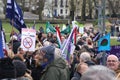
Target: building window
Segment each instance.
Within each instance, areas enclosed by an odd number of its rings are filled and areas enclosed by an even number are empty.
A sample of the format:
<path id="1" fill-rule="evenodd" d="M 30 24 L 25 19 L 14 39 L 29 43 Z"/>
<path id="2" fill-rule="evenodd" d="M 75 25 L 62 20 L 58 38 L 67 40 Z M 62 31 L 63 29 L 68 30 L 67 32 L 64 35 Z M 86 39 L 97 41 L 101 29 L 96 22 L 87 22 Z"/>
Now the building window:
<path id="1" fill-rule="evenodd" d="M 57 17 L 57 9 L 54 9 L 54 17 Z"/>
<path id="2" fill-rule="evenodd" d="M 62 10 L 61 8 L 60 13 L 63 14 L 63 9 Z"/>
<path id="3" fill-rule="evenodd" d="M 66 7 L 68 7 L 68 0 L 66 0 Z"/>
<path id="4" fill-rule="evenodd" d="M 63 0 L 61 0 L 60 8 L 61 7 L 63 7 Z"/>
<path id="5" fill-rule="evenodd" d="M 66 10 L 66 15 L 67 13 L 67 8 Z"/>
<path id="6" fill-rule="evenodd" d="M 57 0 L 55 0 L 55 5 L 57 8 Z"/>

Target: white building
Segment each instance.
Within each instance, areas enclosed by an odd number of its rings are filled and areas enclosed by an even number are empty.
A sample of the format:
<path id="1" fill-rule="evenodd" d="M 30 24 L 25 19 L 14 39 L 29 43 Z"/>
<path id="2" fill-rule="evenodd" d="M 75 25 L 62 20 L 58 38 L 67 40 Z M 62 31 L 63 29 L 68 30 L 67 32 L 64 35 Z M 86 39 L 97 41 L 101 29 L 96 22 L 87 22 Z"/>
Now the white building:
<path id="1" fill-rule="evenodd" d="M 69 0 L 46 0 L 45 3 L 44 9 L 43 13 L 44 11 L 44 16 L 50 17 L 54 17 L 52 16 L 56 17 L 60 17 L 67 18 L 65 17 L 69 16 L 70 13 Z"/>

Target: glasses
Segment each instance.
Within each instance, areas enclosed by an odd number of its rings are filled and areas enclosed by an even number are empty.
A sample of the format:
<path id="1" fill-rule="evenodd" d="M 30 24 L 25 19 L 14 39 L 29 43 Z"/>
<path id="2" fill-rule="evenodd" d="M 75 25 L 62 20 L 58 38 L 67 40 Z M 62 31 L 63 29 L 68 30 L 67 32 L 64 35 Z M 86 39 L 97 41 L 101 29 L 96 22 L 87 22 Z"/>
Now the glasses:
<path id="1" fill-rule="evenodd" d="M 113 60 L 109 60 L 106 62 L 117 62 L 119 61 Z"/>

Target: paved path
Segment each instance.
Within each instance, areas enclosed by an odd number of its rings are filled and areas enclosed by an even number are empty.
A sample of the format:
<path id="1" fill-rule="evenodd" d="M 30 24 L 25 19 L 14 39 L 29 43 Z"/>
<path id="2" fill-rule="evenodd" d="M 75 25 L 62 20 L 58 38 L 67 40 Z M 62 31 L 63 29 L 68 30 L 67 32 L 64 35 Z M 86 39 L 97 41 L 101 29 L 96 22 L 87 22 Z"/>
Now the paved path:
<path id="1" fill-rule="evenodd" d="M 112 39 L 117 39 L 119 37 L 114 36 L 116 37 L 109 37 Z"/>

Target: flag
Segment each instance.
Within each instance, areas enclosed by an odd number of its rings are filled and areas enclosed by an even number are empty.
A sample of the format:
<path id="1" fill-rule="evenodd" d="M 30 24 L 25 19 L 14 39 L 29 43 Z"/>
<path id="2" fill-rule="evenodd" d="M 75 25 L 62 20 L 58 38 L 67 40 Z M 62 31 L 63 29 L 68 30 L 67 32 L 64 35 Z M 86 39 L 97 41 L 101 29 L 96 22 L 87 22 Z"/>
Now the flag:
<path id="1" fill-rule="evenodd" d="M 19 32 L 21 32 L 21 28 L 26 28 L 26 26 L 24 22 L 23 17 L 22 11 L 20 7 L 18 5 L 14 0 L 7 0 L 6 11 L 6 18 L 9 18 L 10 20 L 10 24 L 16 28 Z"/>
<path id="2" fill-rule="evenodd" d="M 82 24 L 77 25 L 79 26 L 79 33 L 83 34 L 84 32 L 84 25 Z"/>
<path id="3" fill-rule="evenodd" d="M 71 54 L 71 51 L 73 52 L 73 49 L 72 48 L 74 46 L 72 42 L 72 38 L 73 38 L 74 31 L 76 27 L 73 27 L 73 28 L 66 42 L 61 51 L 62 51 L 62 57 L 65 59 L 69 62 L 70 61 L 70 54 Z M 72 50 L 71 49 L 72 49 Z"/>
<path id="4" fill-rule="evenodd" d="M 98 42 L 98 51 L 110 51 L 110 33 L 107 34 L 99 39 Z"/>
<path id="5" fill-rule="evenodd" d="M 3 44 L 2 41 L 3 43 L 2 38 L 3 40 L 2 33 L 2 22 L 0 20 L 0 58 L 3 58 L 4 56 L 3 48 Z"/>
<path id="6" fill-rule="evenodd" d="M 58 26 L 56 26 L 56 31 L 58 43 L 59 44 L 59 48 L 61 48 L 61 37 L 60 30 Z"/>
<path id="7" fill-rule="evenodd" d="M 70 25 L 65 26 L 67 27 L 63 26 L 64 27 L 66 28 L 62 29 L 61 34 L 69 34 L 71 31 Z"/>
<path id="8" fill-rule="evenodd" d="M 36 23 L 34 19 L 34 25 L 33 23 L 32 29 L 35 29 L 36 31 Z"/>
<path id="9" fill-rule="evenodd" d="M 93 39 L 93 42 L 97 41 L 100 37 L 100 33 L 101 34 L 99 31 L 98 33 L 96 33 Z"/>
<path id="10" fill-rule="evenodd" d="M 74 30 L 73 41 L 74 44 L 76 44 L 76 40 L 77 34 L 77 26 Z"/>
<path id="11" fill-rule="evenodd" d="M 50 33 L 48 32 L 55 33 L 56 31 L 56 29 L 49 23 L 51 22 L 46 22 L 46 33 Z"/>
<path id="12" fill-rule="evenodd" d="M 77 31 L 78 25 L 77 26 L 78 22 L 76 21 L 72 21 L 72 25 L 74 29 L 73 33 L 73 37 L 72 40 L 73 38 L 73 43 L 76 44 Z"/>
<path id="13" fill-rule="evenodd" d="M 66 25 L 64 24 L 63 23 L 62 30 L 66 29 Z"/>

